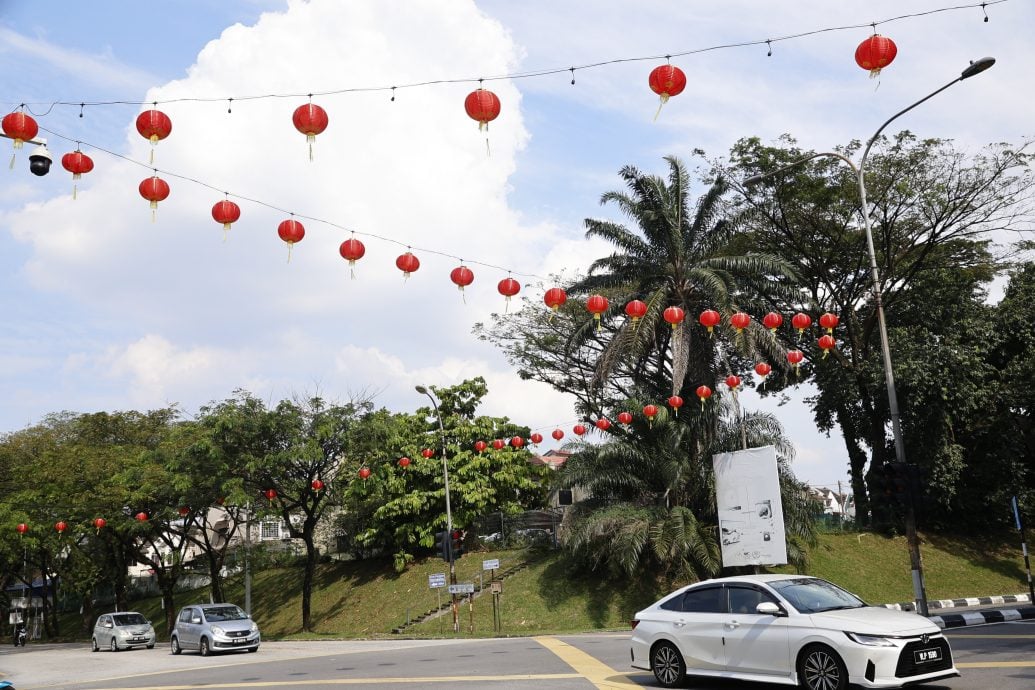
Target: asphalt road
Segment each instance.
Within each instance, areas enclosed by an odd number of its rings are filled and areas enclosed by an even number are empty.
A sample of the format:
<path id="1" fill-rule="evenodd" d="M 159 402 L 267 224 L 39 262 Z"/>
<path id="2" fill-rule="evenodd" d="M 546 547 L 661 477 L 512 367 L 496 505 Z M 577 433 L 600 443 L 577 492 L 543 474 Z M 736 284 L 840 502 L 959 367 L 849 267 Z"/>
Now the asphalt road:
<path id="1" fill-rule="evenodd" d="M 86 645 L 31 645 L 25 649 L 0 648 L 0 679 L 12 681 L 18 690 L 154 690 L 237 689 L 340 690 L 344 688 L 412 689 L 424 687 L 518 690 L 657 687 L 651 674 L 629 668 L 628 634 L 587 634 L 583 635 L 474 640 L 396 640 L 361 642 L 266 642 L 257 654 L 240 653 L 203 658 L 192 652 L 172 657 L 167 648 L 91 653 Z M 1029 690 L 1035 686 L 1035 622 L 1026 621 L 964 628 L 947 631 L 962 678 L 923 687 L 935 690 Z M 692 685 L 699 690 L 775 690 L 781 686 L 732 682 L 705 682 Z"/>

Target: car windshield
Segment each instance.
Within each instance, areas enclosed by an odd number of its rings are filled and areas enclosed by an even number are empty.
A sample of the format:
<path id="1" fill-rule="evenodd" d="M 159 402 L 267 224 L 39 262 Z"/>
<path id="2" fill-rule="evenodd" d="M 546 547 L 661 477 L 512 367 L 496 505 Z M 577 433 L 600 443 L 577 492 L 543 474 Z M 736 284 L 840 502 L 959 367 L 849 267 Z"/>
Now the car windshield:
<path id="1" fill-rule="evenodd" d="M 817 613 L 841 609 L 865 607 L 867 604 L 854 595 L 825 580 L 813 578 L 798 578 L 793 579 L 770 581 L 769 585 L 787 600 L 801 613 Z"/>
<path id="2" fill-rule="evenodd" d="M 147 621 L 144 616 L 138 613 L 125 613 L 123 614 L 114 614 L 113 618 L 115 626 L 143 625 L 147 623 Z"/>
<path id="3" fill-rule="evenodd" d="M 203 609 L 206 620 L 210 622 L 215 622 L 245 619 L 248 617 L 243 610 L 236 606 L 221 606 L 219 607 L 204 607 Z"/>

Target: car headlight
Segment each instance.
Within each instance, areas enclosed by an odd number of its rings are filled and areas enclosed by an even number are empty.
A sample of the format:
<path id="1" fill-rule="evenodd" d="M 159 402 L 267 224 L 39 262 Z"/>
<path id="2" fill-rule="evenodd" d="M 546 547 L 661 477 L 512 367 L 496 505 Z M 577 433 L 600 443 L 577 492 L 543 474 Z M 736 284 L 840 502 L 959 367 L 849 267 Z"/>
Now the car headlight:
<path id="1" fill-rule="evenodd" d="M 866 646 L 881 647 L 894 647 L 898 646 L 894 640 L 884 636 L 868 635 L 849 632 L 845 631 L 846 636 L 853 641 Z"/>
<path id="2" fill-rule="evenodd" d="M 255 622 L 252 622 L 250 628 L 250 632 L 254 633 L 259 632 L 259 628 Z"/>
<path id="3" fill-rule="evenodd" d="M 214 634 L 219 635 L 225 635 L 224 629 L 219 626 L 213 625 L 212 627 L 211 625 L 211 630 Z"/>
<path id="4" fill-rule="evenodd" d="M 121 628 L 117 630 L 116 634 L 120 637 L 127 637 L 131 636 L 130 631 Z"/>

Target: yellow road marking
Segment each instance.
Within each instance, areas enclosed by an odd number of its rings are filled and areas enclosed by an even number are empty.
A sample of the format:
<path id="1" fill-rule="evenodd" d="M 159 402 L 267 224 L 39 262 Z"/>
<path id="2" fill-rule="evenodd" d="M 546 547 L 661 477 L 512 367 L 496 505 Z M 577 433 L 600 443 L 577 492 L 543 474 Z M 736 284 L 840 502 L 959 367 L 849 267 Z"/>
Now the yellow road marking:
<path id="1" fill-rule="evenodd" d="M 976 662 L 956 663 L 956 668 L 1008 668 L 1035 667 L 1035 661 L 1002 661 L 1000 662 Z"/>
<path id="2" fill-rule="evenodd" d="M 315 680 L 230 682 L 225 683 L 156 686 L 152 685 L 136 688 L 113 688 L 101 690 L 199 690 L 235 688 L 296 687 L 319 685 L 402 684 L 461 683 L 495 681 L 502 682 L 571 679 L 581 678 L 580 673 L 569 673 L 565 674 L 538 674 L 516 675 L 416 677 L 383 677 Z"/>
<path id="3" fill-rule="evenodd" d="M 593 683 L 595 687 L 603 689 L 616 688 L 639 688 L 643 687 L 627 679 L 625 675 L 611 668 L 594 657 L 554 637 L 535 637 L 534 640 L 548 649 L 570 666 L 581 676 Z"/>

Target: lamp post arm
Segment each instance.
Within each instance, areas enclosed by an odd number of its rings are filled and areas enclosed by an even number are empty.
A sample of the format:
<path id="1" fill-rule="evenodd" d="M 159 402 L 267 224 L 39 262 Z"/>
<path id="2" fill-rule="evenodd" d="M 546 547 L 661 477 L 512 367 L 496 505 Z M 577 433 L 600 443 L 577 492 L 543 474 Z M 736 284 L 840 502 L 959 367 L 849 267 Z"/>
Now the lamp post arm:
<path id="1" fill-rule="evenodd" d="M 796 160 L 777 169 L 764 174 L 752 176 L 742 181 L 745 187 L 753 186 L 767 179 L 783 173 L 811 160 L 820 157 L 835 157 L 840 159 L 844 162 L 857 174 L 858 170 L 850 158 L 842 154 L 835 152 L 816 152 Z"/>
<path id="2" fill-rule="evenodd" d="M 868 141 L 863 153 L 859 167 L 861 171 L 865 167 L 865 163 L 869 152 L 873 144 L 887 126 L 892 122 L 904 114 L 910 111 L 963 79 L 963 77 L 958 77 L 948 83 L 890 117 L 883 123 Z"/>

